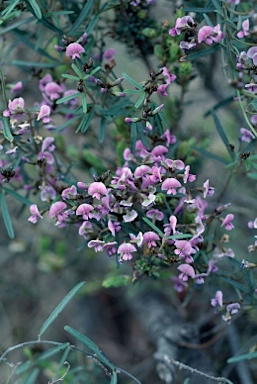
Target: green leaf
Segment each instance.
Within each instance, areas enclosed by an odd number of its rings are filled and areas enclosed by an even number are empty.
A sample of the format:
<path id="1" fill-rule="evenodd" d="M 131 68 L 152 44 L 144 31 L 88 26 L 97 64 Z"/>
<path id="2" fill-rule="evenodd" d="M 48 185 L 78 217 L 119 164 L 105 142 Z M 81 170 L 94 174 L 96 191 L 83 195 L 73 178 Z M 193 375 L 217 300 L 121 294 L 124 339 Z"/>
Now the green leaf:
<path id="1" fill-rule="evenodd" d="M 94 1 L 95 0 L 88 0 L 76 20 L 69 32 L 68 34 L 71 35 L 73 35 L 81 25 L 83 22 L 87 17 L 90 13 L 91 9 L 93 9 Z"/>
<path id="2" fill-rule="evenodd" d="M 130 284 L 132 280 L 130 275 L 120 275 L 116 276 L 110 276 L 104 279 L 103 283 L 102 281 L 102 286 L 106 288 L 114 287 L 116 288 Z"/>
<path id="3" fill-rule="evenodd" d="M 68 341 L 67 343 L 63 343 L 63 344 L 56 347 L 52 348 L 49 350 L 41 354 L 39 358 L 37 360 L 38 362 L 49 359 L 51 357 L 57 354 L 63 350 L 70 347 L 70 343 Z"/>
<path id="4" fill-rule="evenodd" d="M 20 1 L 21 0 L 19 0 L 16 0 L 12 1 L 10 5 L 6 7 L 4 11 L 1 14 L 5 16 L 6 17 L 13 11 Z"/>
<path id="5" fill-rule="evenodd" d="M 68 101 L 80 95 L 82 93 L 78 92 L 70 95 L 69 95 L 57 100 L 56 103 L 56 104 L 60 104 Z"/>
<path id="6" fill-rule="evenodd" d="M 40 371 L 39 368 L 34 368 L 32 372 L 27 375 L 23 382 L 23 383 L 30 384 L 35 384 L 36 381 L 38 377 Z"/>
<path id="7" fill-rule="evenodd" d="M 101 66 L 97 66 L 99 67 L 94 68 L 91 72 L 86 75 L 85 75 L 83 79 L 85 80 L 92 76 L 93 75 L 101 69 Z"/>
<path id="8" fill-rule="evenodd" d="M 41 9 L 40 8 L 36 1 L 37 0 L 27 0 L 27 1 L 31 6 L 35 14 L 38 19 L 41 19 L 42 17 Z"/>
<path id="9" fill-rule="evenodd" d="M 76 134 L 80 129 L 82 133 L 85 133 L 87 130 L 94 115 L 94 107 L 92 106 L 88 113 L 85 116 L 85 121 L 83 118 L 83 123 L 81 127 L 79 126 L 76 131 Z"/>
<path id="10" fill-rule="evenodd" d="M 181 239 L 192 238 L 192 235 L 190 234 L 176 234 L 178 235 L 173 235 L 166 238 L 170 240 L 171 239 Z"/>
<path id="11" fill-rule="evenodd" d="M 249 292 L 248 288 L 247 288 L 241 284 L 239 283 L 238 282 L 226 277 L 222 277 L 221 275 L 221 279 L 222 279 L 232 286 L 239 290 L 244 292 L 249 293 Z"/>
<path id="12" fill-rule="evenodd" d="M 99 19 L 99 15 L 97 14 L 93 16 L 91 20 L 86 29 L 86 33 L 89 35 L 94 29 Z"/>
<path id="13" fill-rule="evenodd" d="M 18 22 L 8 26 L 9 27 L 3 28 L 2 27 L 1 25 L 0 35 L 6 34 L 7 33 L 18 28 L 19 27 L 24 24 L 28 24 L 30 22 L 35 20 L 33 16 L 32 17 L 26 18 L 22 20 L 19 20 Z"/>
<path id="14" fill-rule="evenodd" d="M 218 118 L 217 114 L 213 111 L 212 110 L 211 114 L 214 120 L 215 125 L 217 130 L 219 134 L 221 139 L 226 147 L 227 150 L 230 155 L 231 159 L 234 160 L 235 156 L 234 152 L 231 149 L 229 144 L 230 144 L 225 132 Z"/>
<path id="15" fill-rule="evenodd" d="M 6 193 L 10 195 L 24 204 L 28 206 L 30 206 L 34 203 L 32 202 L 26 198 L 18 194 L 18 193 L 11 189 L 7 187 L 3 187 L 3 190 L 7 192 Z"/>
<path id="16" fill-rule="evenodd" d="M 255 180 L 257 180 L 257 173 L 249 173 L 246 175 Z"/>
<path id="17" fill-rule="evenodd" d="M 72 125 L 73 121 L 74 122 L 83 116 L 82 114 L 77 114 L 76 116 L 71 119 L 69 119 L 58 127 L 58 128 L 55 129 L 55 133 L 59 132 L 67 127 Z"/>
<path id="18" fill-rule="evenodd" d="M 80 77 L 74 76 L 75 75 L 66 74 L 62 74 L 62 77 L 70 79 L 77 81 L 80 80 Z"/>
<path id="19" fill-rule="evenodd" d="M 3 125 L 3 132 L 4 136 L 8 141 L 12 142 L 13 140 L 14 139 L 12 134 L 11 131 L 9 123 L 9 119 L 3 116 L 1 116 L 1 120 Z"/>
<path id="20" fill-rule="evenodd" d="M 255 99 L 250 103 L 254 108 L 256 111 L 257 109 L 257 99 Z"/>
<path id="21" fill-rule="evenodd" d="M 228 359 L 227 360 L 228 363 L 234 363 L 239 362 L 243 360 L 249 360 L 255 358 L 257 358 L 257 351 L 256 351 L 254 352 L 253 352 L 245 354 L 239 356 L 235 356 Z"/>
<path id="22" fill-rule="evenodd" d="M 139 90 L 141 90 L 143 93 L 144 89 L 139 83 L 138 83 L 128 75 L 126 73 L 122 73 L 122 76 L 130 83 Z"/>
<path id="23" fill-rule="evenodd" d="M 40 339 L 42 335 L 48 328 L 59 315 L 64 309 L 71 300 L 82 286 L 86 283 L 85 282 L 81 282 L 75 286 L 64 298 L 54 310 L 44 323 L 40 330 L 38 337 Z"/>
<path id="24" fill-rule="evenodd" d="M 209 56 L 209 55 L 213 54 L 218 51 L 221 47 L 220 45 L 216 45 L 216 46 L 209 48 L 201 50 L 201 51 L 190 54 L 187 57 L 187 61 L 192 61 L 201 58 L 205 56 Z"/>
<path id="25" fill-rule="evenodd" d="M 10 216 L 7 204 L 5 198 L 2 188 L 0 190 L 0 204 L 4 222 L 5 226 L 7 230 L 8 235 L 12 240 L 14 237 L 14 232 Z"/>
<path id="26" fill-rule="evenodd" d="M 32 62 L 20 60 L 13 60 L 9 63 L 12 65 L 17 66 L 22 68 L 23 67 L 28 67 L 45 68 L 52 68 L 56 67 L 60 65 L 60 62 Z"/>
<path id="27" fill-rule="evenodd" d="M 225 159 L 206 150 L 205 149 L 194 146 L 192 146 L 192 149 L 196 150 L 198 152 L 207 157 L 212 158 L 222 163 L 227 164 L 229 163 L 228 160 Z"/>
<path id="28" fill-rule="evenodd" d="M 71 65 L 71 66 L 75 73 L 78 75 L 79 79 L 84 77 L 82 76 L 84 75 L 74 63 Z"/>
<path id="29" fill-rule="evenodd" d="M 91 340 L 87 337 L 76 330 L 69 326 L 65 326 L 64 329 L 69 333 L 83 344 L 87 346 L 90 350 L 92 350 L 98 359 L 104 364 L 113 370 L 115 369 L 114 365 L 102 354 L 102 352 L 96 344 Z"/>
<path id="30" fill-rule="evenodd" d="M 102 116 L 100 126 L 99 139 L 99 143 L 103 143 L 105 135 L 106 127 L 106 119 L 107 118 L 103 117 Z"/>
<path id="31" fill-rule="evenodd" d="M 87 112 L 87 103 L 86 94 L 83 94 L 82 97 L 82 108 L 84 113 L 86 114 Z"/>
<path id="32" fill-rule="evenodd" d="M 144 222 L 147 224 L 156 232 L 162 237 L 164 237 L 164 233 L 154 224 L 147 218 L 143 217 Z"/>
<path id="33" fill-rule="evenodd" d="M 143 92 L 135 104 L 133 109 L 134 111 L 140 107 L 140 106 L 143 102 L 146 96 L 146 94 L 147 93 Z"/>

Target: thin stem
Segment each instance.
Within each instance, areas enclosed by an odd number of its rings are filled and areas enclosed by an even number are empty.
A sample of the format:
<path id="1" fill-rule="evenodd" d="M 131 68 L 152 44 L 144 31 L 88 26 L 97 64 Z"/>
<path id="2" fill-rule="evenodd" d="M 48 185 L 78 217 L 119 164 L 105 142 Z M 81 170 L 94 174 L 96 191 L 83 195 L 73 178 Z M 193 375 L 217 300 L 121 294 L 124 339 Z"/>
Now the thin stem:
<path id="1" fill-rule="evenodd" d="M 197 374 L 206 378 L 210 380 L 218 382 L 218 383 L 233 384 L 231 381 L 225 378 L 221 377 L 217 377 L 211 376 L 207 374 L 189 366 L 179 362 L 165 355 L 164 357 L 165 361 L 169 364 L 172 364 L 181 369 L 187 370 L 194 374 Z"/>
<path id="2" fill-rule="evenodd" d="M 242 104 L 240 92 L 238 91 L 237 90 L 237 95 L 239 104 L 242 112 L 247 123 L 249 127 L 255 136 L 256 137 L 257 137 L 257 133 L 249 120 L 244 109 Z"/>

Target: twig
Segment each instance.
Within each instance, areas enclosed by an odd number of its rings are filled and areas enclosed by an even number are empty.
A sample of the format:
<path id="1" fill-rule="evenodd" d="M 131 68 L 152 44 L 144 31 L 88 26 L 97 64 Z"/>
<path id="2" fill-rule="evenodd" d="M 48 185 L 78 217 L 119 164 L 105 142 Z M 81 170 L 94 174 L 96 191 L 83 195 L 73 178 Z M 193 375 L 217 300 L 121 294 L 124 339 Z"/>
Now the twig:
<path id="1" fill-rule="evenodd" d="M 207 374 L 189 366 L 179 362 L 171 358 L 170 358 L 166 355 L 165 354 L 164 358 L 167 363 L 175 366 L 179 368 L 180 369 L 188 370 L 189 371 L 193 374 L 197 374 L 204 377 L 209 379 L 210 380 L 218 382 L 218 383 L 233 384 L 230 380 L 226 379 L 227 378 L 217 377 L 211 376 Z"/>

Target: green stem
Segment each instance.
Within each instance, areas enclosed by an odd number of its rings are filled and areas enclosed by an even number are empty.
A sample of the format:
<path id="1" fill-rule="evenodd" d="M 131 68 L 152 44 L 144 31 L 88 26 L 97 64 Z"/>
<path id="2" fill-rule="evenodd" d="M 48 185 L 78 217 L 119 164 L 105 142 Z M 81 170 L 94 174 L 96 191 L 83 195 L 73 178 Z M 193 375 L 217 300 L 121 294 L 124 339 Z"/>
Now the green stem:
<path id="1" fill-rule="evenodd" d="M 252 132 L 255 136 L 256 137 L 257 137 L 257 133 L 249 120 L 244 109 L 242 104 L 240 92 L 238 91 L 237 90 L 237 95 L 239 104 L 244 117 L 248 125 Z"/>

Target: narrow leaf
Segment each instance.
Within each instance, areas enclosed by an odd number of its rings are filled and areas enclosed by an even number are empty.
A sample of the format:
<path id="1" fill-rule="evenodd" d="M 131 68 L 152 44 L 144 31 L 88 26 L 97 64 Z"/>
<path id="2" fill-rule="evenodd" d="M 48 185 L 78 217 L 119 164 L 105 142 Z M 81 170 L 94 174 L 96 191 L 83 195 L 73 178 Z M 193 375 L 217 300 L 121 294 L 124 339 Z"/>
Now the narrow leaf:
<path id="1" fill-rule="evenodd" d="M 10 5 L 6 7 L 4 11 L 3 10 L 2 15 L 4 15 L 6 17 L 11 13 L 14 8 L 15 10 L 15 8 L 18 4 L 21 1 L 19 0 L 14 0 L 16 1 L 12 1 Z"/>
<path id="2" fill-rule="evenodd" d="M 164 236 L 164 233 L 154 224 L 147 218 L 143 217 L 143 219 L 146 223 L 147 224 L 156 232 L 162 237 Z"/>
<path id="3" fill-rule="evenodd" d="M 77 66 L 73 63 L 71 66 L 74 71 L 78 76 L 79 78 L 83 78 L 83 75 Z"/>
<path id="4" fill-rule="evenodd" d="M 122 73 L 122 76 L 130 83 L 139 90 L 144 91 L 144 88 L 138 83 L 128 75 L 126 73 Z"/>
<path id="5" fill-rule="evenodd" d="M 99 19 L 99 15 L 97 14 L 98 15 L 94 15 L 86 29 L 86 33 L 89 35 L 94 29 Z"/>
<path id="6" fill-rule="evenodd" d="M 134 106 L 133 110 L 134 110 L 138 109 L 143 102 L 146 96 L 146 94 L 144 91 L 139 98 Z"/>
<path id="7" fill-rule="evenodd" d="M 227 362 L 230 363 L 234 363 L 239 362 L 243 360 L 249 360 L 255 358 L 257 358 L 257 351 L 256 351 L 254 352 L 253 352 L 245 354 L 239 356 L 235 356 L 228 359 Z"/>
<path id="8" fill-rule="evenodd" d="M 225 159 L 206 150 L 205 149 L 194 146 L 192 146 L 192 148 L 203 155 L 207 157 L 212 158 L 222 163 L 227 164 L 228 164 L 228 161 Z"/>
<path id="9" fill-rule="evenodd" d="M 71 300 L 82 286 L 86 283 L 85 282 L 81 282 L 75 286 L 64 298 L 54 310 L 44 323 L 40 330 L 38 337 L 40 339 L 42 335 L 48 328 L 58 316 L 64 309 Z"/>
<path id="10" fill-rule="evenodd" d="M 68 341 L 67 343 L 63 343 L 62 345 L 52 348 L 49 350 L 41 354 L 37 361 L 39 362 L 45 360 L 46 360 L 62 351 L 63 350 L 67 348 L 69 348 L 70 344 Z"/>
<path id="11" fill-rule="evenodd" d="M 192 238 L 192 235 L 190 234 L 176 234 L 178 235 L 173 235 L 166 238 L 170 240 L 171 239 L 179 239 Z"/>
<path id="12" fill-rule="evenodd" d="M 12 65 L 20 67 L 29 67 L 46 68 L 52 68 L 56 67 L 60 65 L 60 62 L 32 62 L 20 60 L 13 60 L 9 63 Z"/>
<path id="13" fill-rule="evenodd" d="M 3 191 L 4 190 L 0 189 L 0 204 L 4 222 L 5 226 L 7 230 L 8 235 L 12 240 L 14 237 L 14 232 L 10 216 L 8 208 Z"/>
<path id="14" fill-rule="evenodd" d="M 85 133 L 89 126 L 92 119 L 94 115 L 94 107 L 91 107 L 91 108 L 87 115 L 86 113 L 85 120 L 84 119 L 83 124 L 80 129 L 81 129 L 82 134 L 83 133 Z M 76 134 L 79 130 L 79 127 L 76 131 Z"/>
<path id="15" fill-rule="evenodd" d="M 104 356 L 102 352 L 96 344 L 91 340 L 87 337 L 76 330 L 69 326 L 65 326 L 64 329 L 69 333 L 83 344 L 87 346 L 90 350 L 92 350 L 99 360 L 104 364 L 113 370 L 115 369 L 114 365 Z"/>
<path id="16" fill-rule="evenodd" d="M 90 13 L 91 9 L 93 9 L 94 0 L 88 0 L 85 5 L 84 7 L 77 18 L 76 21 L 73 25 L 69 32 L 69 35 L 73 35 L 73 33 L 77 31 L 77 30 Z"/>
<path id="17" fill-rule="evenodd" d="M 99 67 L 94 68 L 91 72 L 84 76 L 84 80 L 85 80 L 92 76 L 93 75 L 101 69 L 101 66 L 97 66 Z"/>
<path id="18" fill-rule="evenodd" d="M 105 135 L 106 127 L 106 118 L 104 117 L 102 117 L 100 125 L 99 139 L 99 143 L 103 143 Z"/>
<path id="19" fill-rule="evenodd" d="M 1 119 L 3 126 L 3 132 L 4 136 L 8 141 L 12 142 L 13 140 L 14 139 L 12 134 L 11 131 L 9 123 L 9 119 L 5 117 L 2 116 Z"/>
<path id="20" fill-rule="evenodd" d="M 31 17 L 24 19 L 18 21 L 18 22 L 8 26 L 9 27 L 4 28 L 1 28 L 0 32 L 0 36 L 18 28 L 19 27 L 24 24 L 28 24 L 30 22 L 35 20 L 33 15 L 32 17 Z"/>
<path id="21" fill-rule="evenodd" d="M 239 290 L 244 292 L 249 293 L 249 292 L 248 288 L 247 288 L 241 284 L 239 283 L 238 282 L 226 277 L 220 277 L 229 284 L 231 285 L 237 289 L 239 289 Z"/>
<path id="22" fill-rule="evenodd" d="M 234 160 L 235 156 L 229 145 L 230 144 L 225 132 L 218 118 L 217 114 L 213 111 L 212 110 L 211 114 L 214 120 L 215 125 L 217 130 L 219 134 L 221 139 L 226 147 L 229 153 L 232 160 Z"/>
<path id="23" fill-rule="evenodd" d="M 187 57 L 187 61 L 192 61 L 205 56 L 208 56 L 218 51 L 221 47 L 220 45 L 216 45 L 216 46 L 209 48 L 201 50 L 201 51 L 190 54 Z"/>
<path id="24" fill-rule="evenodd" d="M 82 96 L 82 108 L 84 113 L 86 114 L 87 112 L 87 101 L 86 96 L 84 93 Z"/>
<path id="25" fill-rule="evenodd" d="M 25 378 L 23 382 L 27 384 L 35 384 L 37 379 L 38 379 L 39 372 L 40 372 L 39 368 L 34 368 L 32 372 Z"/>
<path id="26" fill-rule="evenodd" d="M 68 74 L 62 74 L 62 77 L 70 79 L 77 81 L 81 79 L 80 78 L 76 76 Z"/>
<path id="27" fill-rule="evenodd" d="M 76 97 L 82 93 L 78 92 L 77 93 L 71 94 L 67 96 L 57 100 L 56 103 L 56 104 L 60 104 L 70 100 Z"/>
<path id="28" fill-rule="evenodd" d="M 42 15 L 41 10 L 39 6 L 36 1 L 37 0 L 28 0 L 28 1 L 32 8 L 37 18 L 40 19 L 42 18 Z"/>
<path id="29" fill-rule="evenodd" d="M 19 201 L 28 206 L 30 206 L 34 203 L 32 202 L 26 198 L 22 196 L 13 190 L 7 187 L 3 187 L 3 190 L 7 192 L 6 193 L 10 195 Z"/>

